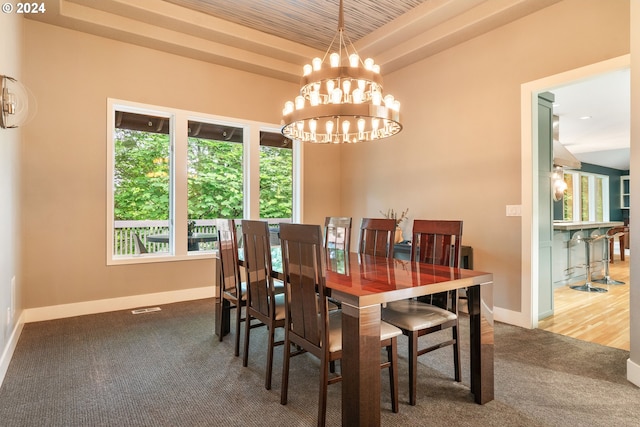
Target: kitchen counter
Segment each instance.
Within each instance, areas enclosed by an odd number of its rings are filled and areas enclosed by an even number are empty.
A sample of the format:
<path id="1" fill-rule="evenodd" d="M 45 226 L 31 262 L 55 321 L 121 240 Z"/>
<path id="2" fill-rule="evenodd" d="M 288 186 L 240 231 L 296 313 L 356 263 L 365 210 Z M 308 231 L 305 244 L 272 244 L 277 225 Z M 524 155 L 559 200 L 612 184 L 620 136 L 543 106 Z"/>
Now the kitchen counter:
<path id="1" fill-rule="evenodd" d="M 554 221 L 553 226 L 554 230 L 570 231 L 577 230 L 582 230 L 604 228 L 610 228 L 618 226 L 622 226 L 625 224 L 621 221 L 602 222 L 584 221 Z"/>
<path id="2" fill-rule="evenodd" d="M 566 221 L 553 221 L 553 252 L 552 275 L 555 288 L 585 280 L 586 265 L 585 252 L 586 248 L 582 237 L 593 236 L 606 233 L 610 228 L 625 225 L 620 221 L 599 222 L 585 221 L 570 222 Z M 594 280 L 602 277 L 604 253 L 606 238 L 592 243 L 591 262 L 593 276 Z"/>

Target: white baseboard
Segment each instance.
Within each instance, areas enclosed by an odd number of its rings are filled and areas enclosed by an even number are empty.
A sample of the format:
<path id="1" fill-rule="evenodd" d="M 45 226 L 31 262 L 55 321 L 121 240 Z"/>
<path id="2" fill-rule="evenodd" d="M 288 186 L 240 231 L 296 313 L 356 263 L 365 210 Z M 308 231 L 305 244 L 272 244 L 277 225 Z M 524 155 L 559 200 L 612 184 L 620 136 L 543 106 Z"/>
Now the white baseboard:
<path id="1" fill-rule="evenodd" d="M 639 364 L 634 362 L 629 359 L 627 361 L 627 378 L 630 382 L 639 387 L 640 387 L 640 366 Z"/>
<path id="2" fill-rule="evenodd" d="M 24 311 L 20 316 L 11 334 L 2 354 L 0 358 L 0 387 L 3 382 L 11 360 L 19 339 L 24 325 Z"/>
<path id="3" fill-rule="evenodd" d="M 151 305 L 166 304 L 197 299 L 212 298 L 215 294 L 215 286 L 202 287 L 176 291 L 172 291 L 99 300 L 44 307 L 33 308 L 24 310 L 24 323 L 35 322 L 92 314 L 150 306 Z"/>
<path id="4" fill-rule="evenodd" d="M 531 323 L 529 319 L 521 312 L 517 312 L 510 310 L 498 307 L 494 307 L 494 320 L 513 325 L 529 329 L 531 328 Z"/>

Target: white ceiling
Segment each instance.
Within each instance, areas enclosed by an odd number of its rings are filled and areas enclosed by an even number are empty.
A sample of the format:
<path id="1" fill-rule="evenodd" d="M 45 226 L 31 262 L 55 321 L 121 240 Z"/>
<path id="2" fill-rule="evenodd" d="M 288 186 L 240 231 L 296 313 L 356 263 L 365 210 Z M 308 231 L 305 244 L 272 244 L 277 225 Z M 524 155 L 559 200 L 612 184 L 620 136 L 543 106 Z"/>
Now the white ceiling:
<path id="1" fill-rule="evenodd" d="M 46 14 L 31 14 L 24 17 L 93 34 L 293 82 L 299 82 L 302 66 L 315 56 L 322 56 L 337 31 L 339 0 L 48 0 Z M 380 66 L 384 75 L 556 3 L 561 0 L 344 0 L 345 31 L 362 57 L 371 56 Z M 558 104 L 555 111 L 560 117 L 560 139 L 581 161 L 621 169 L 628 169 L 629 133 L 629 84 L 628 74 L 607 76 L 553 90 Z M 574 119 L 583 115 L 591 115 L 594 119 L 587 121 Z"/>
<path id="2" fill-rule="evenodd" d="M 554 113 L 559 116 L 559 141 L 577 158 L 582 162 L 623 170 L 629 170 L 630 154 L 630 70 L 626 69 L 606 74 L 551 90 L 555 94 Z"/>

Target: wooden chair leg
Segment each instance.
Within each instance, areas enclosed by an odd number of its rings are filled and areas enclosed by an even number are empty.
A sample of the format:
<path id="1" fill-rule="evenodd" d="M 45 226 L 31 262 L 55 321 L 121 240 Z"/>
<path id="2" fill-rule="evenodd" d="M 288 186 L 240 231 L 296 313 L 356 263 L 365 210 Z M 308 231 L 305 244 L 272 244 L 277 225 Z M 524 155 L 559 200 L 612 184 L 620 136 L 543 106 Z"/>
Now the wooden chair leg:
<path id="1" fill-rule="evenodd" d="M 218 333 L 219 338 L 219 342 L 223 342 L 224 328 L 224 300 L 222 300 L 218 305 L 219 309 L 217 313 L 216 312 L 218 326 L 219 330 L 219 335 Z"/>
<path id="2" fill-rule="evenodd" d="M 409 401 L 410 405 L 415 406 L 416 404 L 417 375 L 417 367 L 418 337 L 417 333 L 411 332 L 410 331 L 408 339 L 409 361 Z"/>
<path id="3" fill-rule="evenodd" d="M 239 356 L 240 338 L 240 334 L 241 330 L 240 326 L 241 322 L 242 306 L 240 300 L 236 305 L 236 328 L 235 347 L 234 354 L 237 358 Z"/>
<path id="4" fill-rule="evenodd" d="M 245 337 L 244 346 L 243 363 L 243 367 L 247 367 L 248 363 L 249 340 L 250 335 L 251 323 L 251 316 L 249 312 L 249 310 L 247 310 L 245 317 Z"/>
<path id="5" fill-rule="evenodd" d="M 271 390 L 273 360 L 275 333 L 274 327 L 270 325 L 267 325 L 268 329 L 268 337 L 269 341 L 268 345 L 267 364 L 266 368 L 265 387 L 267 390 Z"/>
<path id="6" fill-rule="evenodd" d="M 327 361 L 324 356 L 321 361 L 320 368 L 320 374 L 318 410 L 318 416 L 317 427 L 324 427 L 326 423 L 326 410 L 327 402 L 328 380 L 328 365 Z"/>
<path id="7" fill-rule="evenodd" d="M 456 341 L 453 345 L 454 357 L 454 371 L 455 369 L 454 376 L 456 382 L 461 382 L 461 371 L 460 356 L 459 333 L 459 328 L 460 327 L 456 326 L 452 328 L 453 330 L 453 339 Z"/>
<path id="8" fill-rule="evenodd" d="M 289 337 L 288 336 L 288 332 L 285 331 L 285 337 L 283 357 L 282 383 L 281 386 L 281 404 L 286 405 L 288 398 L 288 386 L 289 368 L 291 353 Z"/>

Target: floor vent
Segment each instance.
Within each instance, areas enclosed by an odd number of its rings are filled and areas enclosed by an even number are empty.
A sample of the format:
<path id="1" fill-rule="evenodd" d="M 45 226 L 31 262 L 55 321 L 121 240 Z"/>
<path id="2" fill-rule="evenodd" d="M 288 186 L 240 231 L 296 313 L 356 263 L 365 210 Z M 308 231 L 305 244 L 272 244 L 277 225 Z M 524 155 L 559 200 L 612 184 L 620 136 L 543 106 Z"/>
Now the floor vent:
<path id="1" fill-rule="evenodd" d="M 143 308 L 132 310 L 132 314 L 139 314 L 148 313 L 152 312 L 161 311 L 161 308 L 159 307 L 151 307 L 147 308 Z"/>

